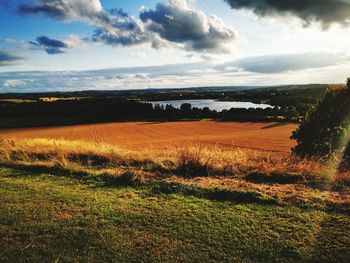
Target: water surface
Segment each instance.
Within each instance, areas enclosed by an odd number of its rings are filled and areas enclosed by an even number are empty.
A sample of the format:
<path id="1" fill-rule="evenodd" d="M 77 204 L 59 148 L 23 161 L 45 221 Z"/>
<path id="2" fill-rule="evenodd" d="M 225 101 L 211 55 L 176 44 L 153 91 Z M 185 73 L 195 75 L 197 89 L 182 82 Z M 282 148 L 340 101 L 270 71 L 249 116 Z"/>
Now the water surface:
<path id="1" fill-rule="evenodd" d="M 273 106 L 266 104 L 258 104 L 250 102 L 230 101 L 221 101 L 210 99 L 199 99 L 197 100 L 179 100 L 157 101 L 151 101 L 152 105 L 154 106 L 158 104 L 159 105 L 163 105 L 164 107 L 169 104 L 176 108 L 180 108 L 182 104 L 187 103 L 191 104 L 193 108 L 194 107 L 202 109 L 206 107 L 207 107 L 212 110 L 220 111 L 224 110 L 228 110 L 232 108 L 249 109 L 249 108 L 260 109 L 273 108 Z"/>

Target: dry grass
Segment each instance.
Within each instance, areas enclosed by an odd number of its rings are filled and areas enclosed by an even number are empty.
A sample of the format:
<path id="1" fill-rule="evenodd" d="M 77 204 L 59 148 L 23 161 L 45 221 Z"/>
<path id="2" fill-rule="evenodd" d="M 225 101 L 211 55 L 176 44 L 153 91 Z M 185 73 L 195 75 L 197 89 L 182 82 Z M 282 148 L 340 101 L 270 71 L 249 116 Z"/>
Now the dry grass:
<path id="1" fill-rule="evenodd" d="M 343 186 L 332 190 L 322 191 L 313 187 L 318 183 L 325 181 L 323 177 L 326 167 L 321 161 L 300 159 L 295 157 L 253 150 L 243 149 L 225 150 L 218 147 L 205 147 L 194 144 L 188 144 L 164 149 L 152 148 L 147 148 L 137 151 L 128 150 L 104 144 L 91 144 L 80 141 L 52 140 L 48 139 L 20 139 L 14 140 L 0 139 L 0 163 L 4 165 L 45 168 L 49 171 L 62 171 L 72 173 L 83 173 L 95 175 L 105 175 L 116 177 L 126 173 L 133 173 L 141 180 L 160 180 L 178 182 L 186 184 L 193 184 L 210 188 L 223 186 L 223 188 L 253 190 L 284 200 L 294 199 L 310 201 L 314 199 L 331 200 L 344 203 L 349 201 L 349 173 L 338 174 Z"/>
<path id="2" fill-rule="evenodd" d="M 208 176 L 216 176 L 221 175 L 228 176 L 243 177 L 255 173 L 259 173 L 267 175 L 283 174 L 287 176 L 298 176 L 305 179 L 313 178 L 321 173 L 323 167 L 320 162 L 304 160 L 293 157 L 279 156 L 272 153 L 246 149 L 225 150 L 215 146 L 209 147 L 193 144 L 186 144 L 181 146 L 169 147 L 165 149 L 158 149 L 146 148 L 142 150 L 136 151 L 127 150 L 105 144 L 91 144 L 79 141 L 54 140 L 46 139 L 22 139 L 14 140 L 0 139 L 0 161 L 4 163 L 10 163 L 44 165 L 48 167 L 61 166 L 65 168 L 77 168 L 101 170 L 102 168 L 131 167 L 147 170 L 154 168 L 162 168 L 165 170 L 176 172 L 183 176 L 189 177 Z"/>
<path id="3" fill-rule="evenodd" d="M 217 147 L 204 147 L 193 145 L 188 145 L 185 147 L 178 149 L 176 159 L 178 168 L 186 173 L 190 176 L 204 176 L 221 175 L 242 177 L 254 174 L 262 174 L 270 176 L 279 175 L 283 175 L 291 177 L 297 177 L 301 180 L 314 178 L 321 174 L 323 167 L 320 162 L 305 160 L 290 156 L 278 155 L 272 153 L 246 149 L 223 150 Z"/>

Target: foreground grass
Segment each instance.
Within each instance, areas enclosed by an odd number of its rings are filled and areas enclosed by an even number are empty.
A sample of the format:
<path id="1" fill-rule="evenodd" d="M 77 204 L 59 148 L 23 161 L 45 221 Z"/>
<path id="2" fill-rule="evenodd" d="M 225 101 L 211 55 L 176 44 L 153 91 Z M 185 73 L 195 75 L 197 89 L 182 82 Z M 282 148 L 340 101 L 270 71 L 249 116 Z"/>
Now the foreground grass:
<path id="1" fill-rule="evenodd" d="M 348 262 L 350 255 L 350 219 L 348 215 L 311 207 L 303 208 L 289 205 L 284 206 L 255 199 L 247 203 L 239 199 L 230 201 L 214 201 L 191 194 L 194 191 L 179 191 L 166 189 L 154 184 L 134 185 L 117 181 L 112 184 L 92 176 L 87 178 L 75 178 L 0 168 L 0 262 L 208 262 L 213 261 L 240 262 Z"/>

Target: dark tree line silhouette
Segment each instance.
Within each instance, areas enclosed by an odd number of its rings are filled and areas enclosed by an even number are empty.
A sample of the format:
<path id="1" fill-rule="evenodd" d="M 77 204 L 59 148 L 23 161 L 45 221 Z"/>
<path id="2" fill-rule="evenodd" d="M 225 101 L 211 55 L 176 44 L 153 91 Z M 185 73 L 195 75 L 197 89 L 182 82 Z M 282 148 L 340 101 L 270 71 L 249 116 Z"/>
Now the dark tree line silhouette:
<path id="1" fill-rule="evenodd" d="M 205 108 L 201 109 L 197 108 L 193 108 L 190 104 L 184 103 L 179 110 L 170 105 L 163 106 L 150 104 L 132 100 L 117 98 L 103 98 L 95 99 L 65 100 L 50 102 L 39 101 L 30 103 L 16 103 L 4 102 L 0 103 L 0 119 L 9 119 L 24 120 L 28 122 L 35 120 L 42 125 L 49 124 L 50 125 L 74 122 L 92 122 L 119 121 L 154 120 L 165 120 L 198 119 L 208 119 L 227 120 L 252 121 L 257 120 L 261 121 L 276 120 L 295 121 L 298 117 L 298 113 L 293 106 L 289 107 L 279 107 L 263 109 L 232 109 L 219 112 Z M 1 125 L 6 127 L 6 122 Z"/>

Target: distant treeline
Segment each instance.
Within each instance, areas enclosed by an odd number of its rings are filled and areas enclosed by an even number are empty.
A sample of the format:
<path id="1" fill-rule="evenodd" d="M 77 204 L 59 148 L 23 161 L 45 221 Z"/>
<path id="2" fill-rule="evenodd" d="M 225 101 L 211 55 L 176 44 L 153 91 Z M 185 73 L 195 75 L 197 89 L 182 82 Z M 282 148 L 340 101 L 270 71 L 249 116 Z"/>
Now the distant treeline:
<path id="1" fill-rule="evenodd" d="M 223 101 L 243 101 L 267 104 L 280 107 L 291 107 L 297 111 L 300 117 L 305 116 L 307 111 L 319 101 L 324 95 L 327 89 L 331 85 L 323 84 L 308 84 L 306 85 L 293 85 L 266 87 L 207 87 L 197 88 L 175 89 L 158 89 L 114 91 L 90 91 L 68 92 L 35 93 L 23 94 L 19 93 L 7 94 L 0 94 L 0 101 L 6 99 L 26 100 L 39 101 L 43 98 L 51 98 L 66 99 L 79 98 L 84 99 L 88 98 L 95 99 L 105 99 L 110 98 L 130 100 L 147 101 L 187 100 L 200 99 L 211 99 Z"/>
<path id="2" fill-rule="evenodd" d="M 0 94 L 0 127 L 11 127 L 45 125 L 57 125 L 77 123 L 87 123 L 117 121 L 158 120 L 174 120 L 191 119 L 195 120 L 208 118 L 225 121 L 298 121 L 303 119 L 308 111 L 323 97 L 329 85 L 313 85 L 285 86 L 268 87 L 262 88 L 238 89 L 227 87 L 199 88 L 188 89 L 152 90 L 117 91 L 98 91 L 64 92 L 21 94 Z M 147 101 L 188 100 L 190 99 L 213 99 L 223 101 L 245 101 L 268 104 L 274 107 L 266 109 L 233 109 L 220 112 L 214 111 L 207 108 L 202 109 L 194 108 L 186 103 L 179 110 L 171 106 L 158 106 L 154 107 L 149 103 L 141 103 Z"/>
<path id="3" fill-rule="evenodd" d="M 296 121 L 299 115 L 295 107 L 279 107 L 263 109 L 233 109 L 220 112 L 206 108 L 201 109 L 193 107 L 189 104 L 184 103 L 179 110 L 170 105 L 164 106 L 157 105 L 155 106 L 149 103 L 143 103 L 138 101 L 119 98 L 103 98 L 97 99 L 92 99 L 60 100 L 59 101 L 47 102 L 42 101 L 17 103 L 13 102 L 0 102 L 0 113 L 1 127 L 12 127 L 38 125 L 48 125 L 78 123 L 87 123 L 111 121 L 162 120 L 201 119 L 213 119 L 227 121 L 231 120 L 242 121 L 269 121 L 273 120 L 280 121 Z"/>
<path id="4" fill-rule="evenodd" d="M 148 101 L 184 100 L 203 99 L 213 99 L 223 101 L 245 101 L 260 104 L 267 104 L 279 107 L 283 107 L 284 111 L 288 108 L 295 109 L 300 117 L 305 116 L 311 106 L 315 105 L 324 95 L 329 85 L 309 85 L 281 87 L 263 88 L 238 91 L 224 91 L 188 92 L 183 92 L 179 94 L 178 92 L 156 93 L 146 93 L 137 95 L 137 98 Z"/>

